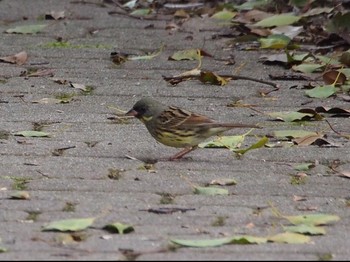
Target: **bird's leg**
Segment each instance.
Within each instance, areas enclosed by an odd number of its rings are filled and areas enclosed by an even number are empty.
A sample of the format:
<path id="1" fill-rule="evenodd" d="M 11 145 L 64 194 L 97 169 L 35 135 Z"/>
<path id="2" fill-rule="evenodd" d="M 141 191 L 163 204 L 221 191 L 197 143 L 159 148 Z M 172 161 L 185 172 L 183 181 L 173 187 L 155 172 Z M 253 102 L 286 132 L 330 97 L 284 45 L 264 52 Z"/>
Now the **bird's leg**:
<path id="1" fill-rule="evenodd" d="M 194 147 L 189 147 L 183 148 L 185 149 L 179 152 L 173 156 L 169 158 L 169 161 L 173 161 L 181 158 L 185 155 L 194 150 L 197 149 L 198 146 L 192 146 Z"/>

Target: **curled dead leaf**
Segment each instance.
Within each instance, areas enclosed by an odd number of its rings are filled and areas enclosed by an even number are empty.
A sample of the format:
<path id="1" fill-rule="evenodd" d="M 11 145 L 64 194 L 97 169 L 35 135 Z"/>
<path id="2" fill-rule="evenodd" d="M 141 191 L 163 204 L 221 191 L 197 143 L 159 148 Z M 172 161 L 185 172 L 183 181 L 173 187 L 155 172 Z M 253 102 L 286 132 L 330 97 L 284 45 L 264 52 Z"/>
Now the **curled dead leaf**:
<path id="1" fill-rule="evenodd" d="M 25 63 L 27 61 L 28 57 L 27 52 L 26 54 L 25 50 L 14 55 L 3 57 L 0 58 L 0 62 L 2 62 L 14 64 L 21 65 Z"/>

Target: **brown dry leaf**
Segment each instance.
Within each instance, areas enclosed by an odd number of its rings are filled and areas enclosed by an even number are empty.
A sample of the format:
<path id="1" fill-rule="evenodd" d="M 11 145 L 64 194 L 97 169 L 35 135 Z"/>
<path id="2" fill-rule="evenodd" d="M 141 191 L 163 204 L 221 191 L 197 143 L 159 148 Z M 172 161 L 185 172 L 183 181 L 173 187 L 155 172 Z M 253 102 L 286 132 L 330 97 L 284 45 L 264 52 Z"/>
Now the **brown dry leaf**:
<path id="1" fill-rule="evenodd" d="M 305 197 L 294 195 L 293 197 L 293 201 L 306 201 L 307 199 Z"/>
<path id="2" fill-rule="evenodd" d="M 1 57 L 0 60 L 0 62 L 2 62 L 14 64 L 21 65 L 25 63 L 27 61 L 28 57 L 27 53 L 25 51 L 21 51 L 23 52 L 17 53 L 17 54 L 5 57 Z"/>
<path id="3" fill-rule="evenodd" d="M 197 68 L 194 68 L 194 69 L 187 71 L 178 75 L 167 77 L 168 76 L 163 76 L 163 79 L 172 85 L 176 85 L 181 82 L 192 78 L 196 78 L 200 76 L 201 72 L 201 70 Z"/>
<path id="4" fill-rule="evenodd" d="M 271 31 L 269 29 L 263 28 L 253 28 L 251 31 L 251 33 L 253 33 L 262 37 L 265 37 L 271 35 Z"/>
<path id="5" fill-rule="evenodd" d="M 249 229 L 251 229 L 255 227 L 255 224 L 251 222 L 249 223 L 245 226 L 245 227 Z"/>
<path id="6" fill-rule="evenodd" d="M 323 76 L 322 76 L 325 83 L 325 84 L 330 85 L 335 84 L 339 85 L 343 85 L 345 83 L 346 79 L 346 78 L 345 74 L 336 70 L 331 70 L 324 73 L 323 72 Z"/>
<path id="7" fill-rule="evenodd" d="M 65 79 L 54 78 L 53 81 L 56 83 L 64 85 L 69 83 L 69 81 Z"/>
<path id="8" fill-rule="evenodd" d="M 347 178 L 350 178 L 350 171 L 339 171 L 338 170 L 339 176 Z"/>
<path id="9" fill-rule="evenodd" d="M 54 76 L 54 71 L 51 69 L 38 69 L 38 70 L 32 73 L 25 72 L 23 75 L 20 76 L 33 77 L 37 77 L 48 76 L 52 76 L 50 77 Z"/>
<path id="10" fill-rule="evenodd" d="M 318 207 L 316 206 L 308 206 L 304 207 L 297 207 L 297 210 L 302 211 L 314 211 L 318 210 Z"/>
<path id="11" fill-rule="evenodd" d="M 174 14 L 174 18 L 190 18 L 190 16 L 184 9 L 181 9 L 177 10 Z"/>
<path id="12" fill-rule="evenodd" d="M 180 29 L 180 26 L 178 25 L 174 22 L 170 22 L 166 24 L 165 28 L 166 30 L 170 30 L 175 31 Z"/>
<path id="13" fill-rule="evenodd" d="M 293 140 L 294 143 L 300 146 L 308 146 L 314 143 L 318 140 L 323 140 L 324 142 L 323 144 L 329 143 L 327 141 L 323 139 L 324 135 L 319 133 L 317 134 L 313 134 L 298 138 L 294 139 Z"/>
<path id="14" fill-rule="evenodd" d="M 350 116 L 350 109 L 346 109 L 335 107 L 332 108 L 328 107 L 320 106 L 315 108 L 315 111 L 319 113 L 326 113 L 333 114 L 333 116 L 347 117 Z"/>

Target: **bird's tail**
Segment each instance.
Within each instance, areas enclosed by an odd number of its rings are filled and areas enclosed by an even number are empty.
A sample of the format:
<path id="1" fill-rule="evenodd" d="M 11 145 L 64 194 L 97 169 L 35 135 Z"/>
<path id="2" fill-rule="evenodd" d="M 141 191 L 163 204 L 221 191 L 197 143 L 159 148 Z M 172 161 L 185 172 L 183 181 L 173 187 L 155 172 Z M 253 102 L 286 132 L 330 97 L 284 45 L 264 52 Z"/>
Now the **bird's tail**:
<path id="1" fill-rule="evenodd" d="M 215 122 L 214 127 L 219 127 L 236 128 L 262 128 L 262 127 L 257 125 L 251 124 L 247 124 L 231 123 L 216 123 Z"/>

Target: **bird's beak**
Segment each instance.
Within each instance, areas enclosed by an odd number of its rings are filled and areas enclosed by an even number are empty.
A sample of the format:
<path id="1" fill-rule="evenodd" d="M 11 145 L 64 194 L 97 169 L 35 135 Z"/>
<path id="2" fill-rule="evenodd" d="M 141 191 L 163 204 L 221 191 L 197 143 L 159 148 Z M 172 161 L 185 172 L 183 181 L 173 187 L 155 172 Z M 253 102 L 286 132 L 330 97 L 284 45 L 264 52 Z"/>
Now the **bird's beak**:
<path id="1" fill-rule="evenodd" d="M 137 117 L 138 116 L 138 112 L 133 109 L 132 109 L 126 113 L 125 116 L 130 116 Z"/>

